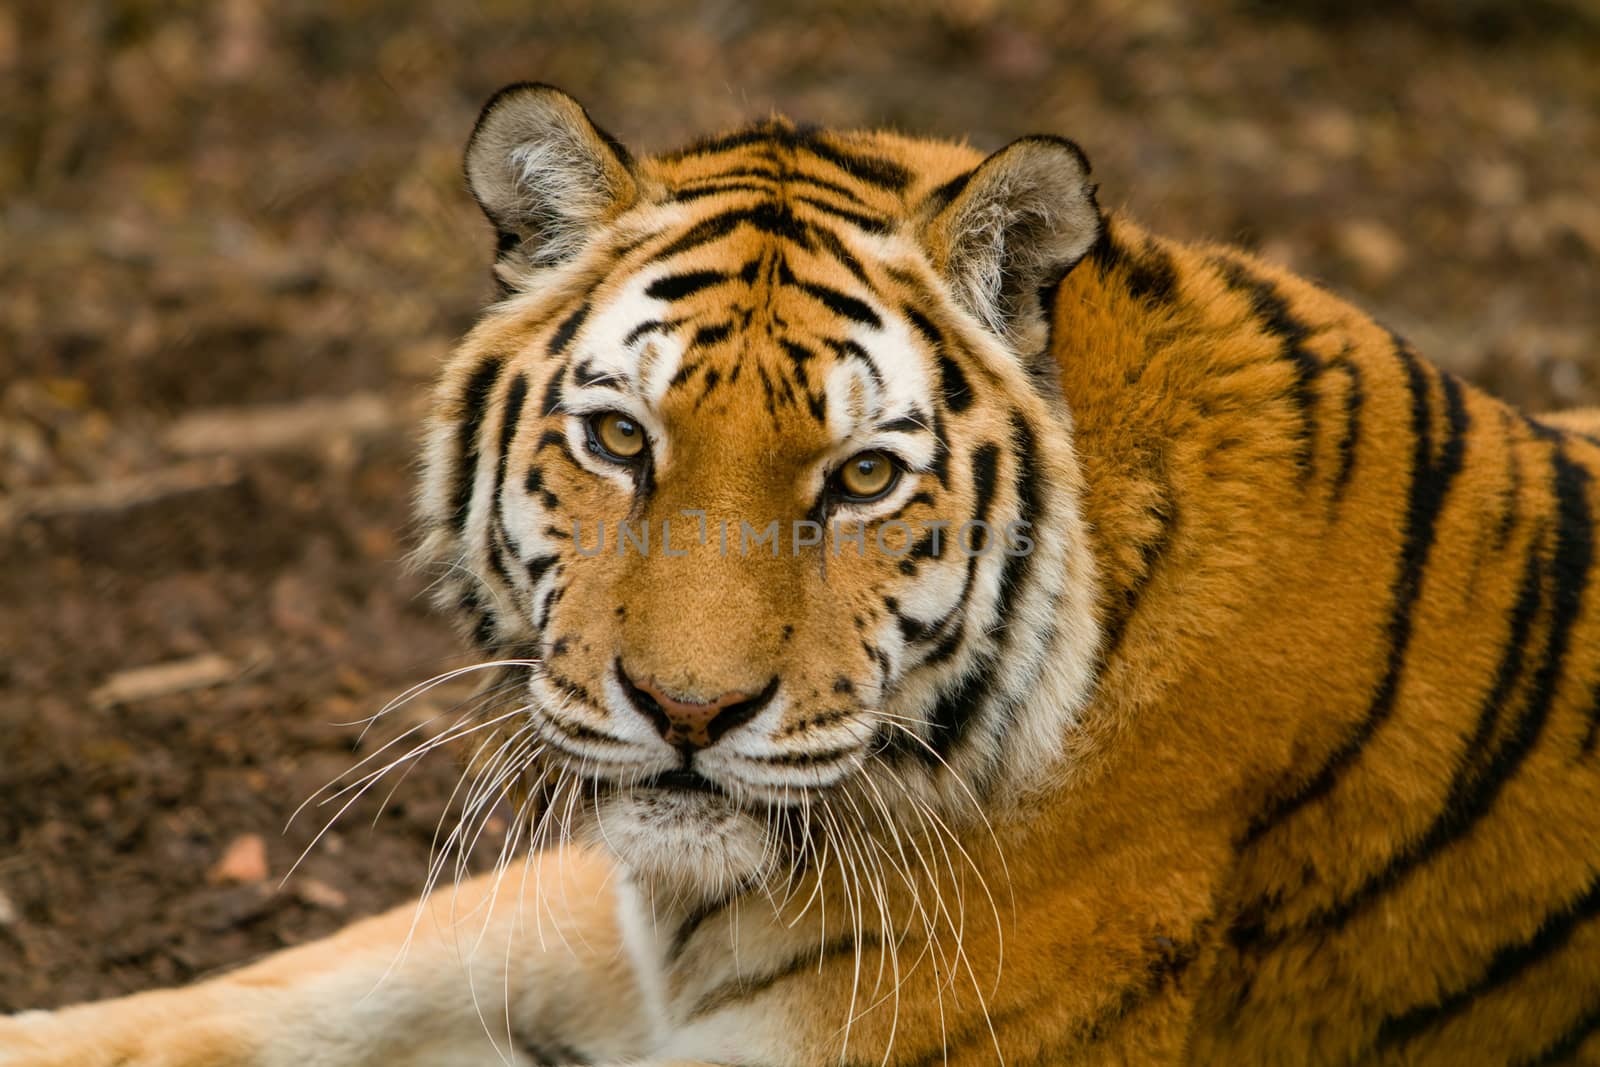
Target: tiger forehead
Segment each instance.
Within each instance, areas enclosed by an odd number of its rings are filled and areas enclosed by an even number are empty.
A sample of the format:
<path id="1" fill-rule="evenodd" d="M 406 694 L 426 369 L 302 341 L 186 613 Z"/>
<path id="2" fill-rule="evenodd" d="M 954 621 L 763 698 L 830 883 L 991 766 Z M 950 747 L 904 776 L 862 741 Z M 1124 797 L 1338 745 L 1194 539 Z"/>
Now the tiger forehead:
<path id="1" fill-rule="evenodd" d="M 576 383 L 625 381 L 649 405 L 679 403 L 690 394 L 696 413 L 708 400 L 748 389 L 776 422 L 789 412 L 825 425 L 839 439 L 875 419 L 928 420 L 932 353 L 925 327 L 914 329 L 907 320 L 929 322 L 930 284 L 917 279 L 914 245 L 893 239 L 891 215 L 871 215 L 868 192 L 895 199 L 915 181 L 912 170 L 888 159 L 856 154 L 816 139 L 770 138 L 765 128 L 682 159 L 692 177 L 676 189 L 685 203 L 668 208 L 665 224 L 620 253 L 608 281 L 591 296 L 594 313 L 577 339 Z"/>
<path id="2" fill-rule="evenodd" d="M 695 418 L 725 405 L 766 412 L 774 427 L 791 420 L 819 424 L 836 440 L 889 418 L 927 422 L 931 400 L 929 355 L 896 310 L 893 298 L 856 279 L 838 276 L 826 263 L 801 258 L 794 267 L 781 241 L 730 240 L 689 266 L 670 262 L 663 268 L 638 271 L 615 299 L 597 309 L 594 326 L 578 342 L 574 376 L 578 385 L 623 383 L 650 406 Z"/>
<path id="3" fill-rule="evenodd" d="M 982 156 L 963 146 L 905 138 L 885 131 L 836 131 L 796 124 L 781 117 L 697 141 L 684 148 L 648 158 L 644 164 L 675 200 L 695 199 L 737 184 L 784 192 L 795 197 L 818 196 L 837 206 L 853 205 L 885 212 L 880 222 L 907 212 L 935 189 L 973 168 Z"/>

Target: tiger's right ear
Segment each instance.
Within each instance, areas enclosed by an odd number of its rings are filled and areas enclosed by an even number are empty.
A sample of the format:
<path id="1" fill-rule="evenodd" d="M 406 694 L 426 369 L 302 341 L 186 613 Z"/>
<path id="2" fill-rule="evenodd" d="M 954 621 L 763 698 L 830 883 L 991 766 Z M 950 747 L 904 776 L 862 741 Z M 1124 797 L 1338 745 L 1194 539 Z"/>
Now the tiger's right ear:
<path id="1" fill-rule="evenodd" d="M 597 227 L 630 207 L 639 196 L 630 156 L 620 144 L 594 124 L 576 100 L 558 89 L 537 83 L 518 83 L 500 90 L 484 106 L 466 148 L 464 166 L 468 188 L 496 230 L 498 254 L 495 272 L 505 284 L 527 269 L 552 266 L 574 256 Z"/>

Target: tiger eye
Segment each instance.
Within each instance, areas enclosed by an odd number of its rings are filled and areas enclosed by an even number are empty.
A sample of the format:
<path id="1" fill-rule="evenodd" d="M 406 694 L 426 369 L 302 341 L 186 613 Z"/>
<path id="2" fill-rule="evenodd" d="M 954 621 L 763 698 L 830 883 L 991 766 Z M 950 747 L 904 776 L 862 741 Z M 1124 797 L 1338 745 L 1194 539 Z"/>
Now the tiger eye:
<path id="1" fill-rule="evenodd" d="M 849 459 L 839 471 L 838 478 L 839 485 L 849 497 L 861 500 L 873 500 L 885 494 L 893 485 L 898 475 L 898 469 L 892 460 L 882 452 L 870 451 L 857 454 Z"/>
<path id="2" fill-rule="evenodd" d="M 638 457 L 644 450 L 646 441 L 643 429 L 637 422 L 626 415 L 618 412 L 606 412 L 591 418 L 591 426 L 595 440 L 603 451 L 613 458 L 620 460 L 630 460 Z"/>

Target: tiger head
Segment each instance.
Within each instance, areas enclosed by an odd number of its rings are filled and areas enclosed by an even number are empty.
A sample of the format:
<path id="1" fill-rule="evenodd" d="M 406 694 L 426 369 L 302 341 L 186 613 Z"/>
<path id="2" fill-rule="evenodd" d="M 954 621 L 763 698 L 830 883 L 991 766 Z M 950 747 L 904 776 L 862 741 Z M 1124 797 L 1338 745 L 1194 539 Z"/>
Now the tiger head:
<path id="1" fill-rule="evenodd" d="M 631 156 L 568 96 L 547 86 L 514 85 L 486 105 L 466 150 L 467 183 L 496 231 L 501 296 L 459 348 L 440 386 L 425 456 L 422 556 L 487 658 L 508 664 L 511 706 L 497 707 L 492 781 L 526 780 L 566 830 L 601 841 L 638 875 L 716 888 L 767 880 L 802 863 L 812 823 L 843 818 L 865 829 L 934 807 L 965 819 L 1046 782 L 1091 687 L 1098 640 L 1093 565 L 1081 521 L 1068 415 L 1058 393 L 1048 310 L 1057 282 L 1094 247 L 1103 226 L 1080 150 L 1060 138 L 1025 138 L 986 158 L 966 148 L 878 133 L 834 133 L 774 120 L 654 158 Z"/>

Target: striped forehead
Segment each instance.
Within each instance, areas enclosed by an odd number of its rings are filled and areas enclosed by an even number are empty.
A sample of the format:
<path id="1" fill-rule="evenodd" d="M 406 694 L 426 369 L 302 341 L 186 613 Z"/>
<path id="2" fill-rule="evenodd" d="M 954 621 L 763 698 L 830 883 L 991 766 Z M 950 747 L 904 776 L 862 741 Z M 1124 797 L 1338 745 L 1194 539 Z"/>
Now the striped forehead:
<path id="1" fill-rule="evenodd" d="M 872 429 L 875 425 L 909 419 L 922 424 L 928 419 L 933 405 L 933 380 L 929 357 L 907 324 L 897 315 L 883 313 L 878 327 L 856 327 L 840 346 L 831 347 L 836 360 L 825 378 L 826 419 L 830 435 L 837 441 Z"/>
<path id="2" fill-rule="evenodd" d="M 673 388 L 692 388 L 696 376 L 682 372 L 714 359 L 724 375 L 736 364 L 759 365 L 817 402 L 831 438 L 841 440 L 885 421 L 925 418 L 932 405 L 933 374 L 928 353 L 908 323 L 851 279 L 796 277 L 770 287 L 737 277 L 738 265 L 702 294 L 685 299 L 677 296 L 709 272 L 670 263 L 640 273 L 613 289 L 613 297 L 594 311 L 573 348 L 574 386 L 624 392 L 658 411 Z M 851 314 L 841 314 L 831 305 L 841 295 L 850 301 Z"/>
<path id="3" fill-rule="evenodd" d="M 659 406 L 674 377 L 684 364 L 692 331 L 686 332 L 670 303 L 651 293 L 652 275 L 632 277 L 615 289 L 615 295 L 591 316 L 591 326 L 579 337 L 575 355 L 579 384 L 595 380 L 603 387 L 621 389 L 653 408 Z"/>

